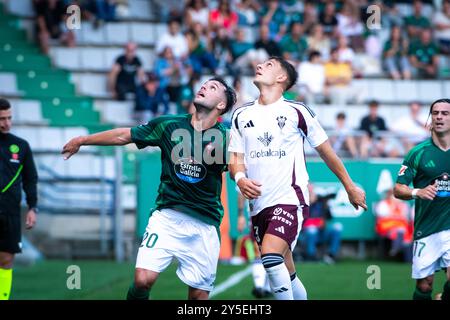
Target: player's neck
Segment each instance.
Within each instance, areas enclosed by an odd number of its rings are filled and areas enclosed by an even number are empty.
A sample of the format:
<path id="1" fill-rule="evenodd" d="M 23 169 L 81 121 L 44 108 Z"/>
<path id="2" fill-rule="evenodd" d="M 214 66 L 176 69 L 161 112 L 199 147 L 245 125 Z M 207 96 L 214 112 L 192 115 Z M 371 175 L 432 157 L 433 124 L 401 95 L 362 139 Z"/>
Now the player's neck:
<path id="1" fill-rule="evenodd" d="M 191 124 L 195 130 L 200 131 L 206 130 L 212 127 L 216 124 L 218 116 L 215 111 L 211 112 L 208 112 L 196 111 L 192 114 L 191 123 Z"/>
<path id="2" fill-rule="evenodd" d="M 272 87 L 264 87 L 260 88 L 260 94 L 258 99 L 258 103 L 261 105 L 268 105 L 273 103 L 279 100 L 282 96 L 282 91 L 278 90 L 278 88 Z"/>
<path id="3" fill-rule="evenodd" d="M 437 147 L 439 147 L 441 150 L 446 151 L 450 149 L 450 136 L 449 132 L 447 132 L 443 134 L 438 134 L 434 132 L 433 131 L 432 137 L 433 141 Z"/>

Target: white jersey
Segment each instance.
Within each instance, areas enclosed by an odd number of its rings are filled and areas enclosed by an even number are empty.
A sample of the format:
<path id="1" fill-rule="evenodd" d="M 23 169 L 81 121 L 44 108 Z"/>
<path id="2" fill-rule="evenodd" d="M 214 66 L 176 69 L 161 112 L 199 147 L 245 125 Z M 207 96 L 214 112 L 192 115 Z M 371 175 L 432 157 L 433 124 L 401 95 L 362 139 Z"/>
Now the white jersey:
<path id="1" fill-rule="evenodd" d="M 279 204 L 302 205 L 309 205 L 308 182 L 309 178 L 306 170 L 304 148 L 305 137 L 312 147 L 317 147 L 328 139 L 327 135 L 317 120 L 313 111 L 305 105 L 299 102 L 287 100 L 282 97 L 271 105 L 260 105 L 257 100 L 247 104 L 235 111 L 232 118 L 231 139 L 228 152 L 245 153 L 246 176 L 261 183 L 261 196 L 254 200 L 250 200 L 251 216 L 255 215 L 265 208 Z"/>

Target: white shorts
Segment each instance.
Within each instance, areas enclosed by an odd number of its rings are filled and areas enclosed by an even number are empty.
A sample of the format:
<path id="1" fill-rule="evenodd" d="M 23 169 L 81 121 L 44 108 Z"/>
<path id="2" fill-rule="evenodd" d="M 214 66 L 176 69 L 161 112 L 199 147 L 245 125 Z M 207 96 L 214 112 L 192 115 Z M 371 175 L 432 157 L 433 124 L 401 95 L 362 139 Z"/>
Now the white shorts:
<path id="1" fill-rule="evenodd" d="M 413 279 L 422 279 L 433 274 L 440 269 L 450 267 L 450 230 L 445 230 L 414 241 L 413 246 L 412 276 Z"/>
<path id="2" fill-rule="evenodd" d="M 141 244 L 137 255 L 136 268 L 140 268 L 160 273 L 166 269 L 171 263 L 174 257 L 178 260 L 178 267 L 176 272 L 179 278 L 186 284 L 191 287 L 207 291 L 212 291 L 215 279 L 220 247 L 219 238 L 215 227 L 183 213 L 170 209 L 164 209 L 154 212 L 150 218 Z"/>

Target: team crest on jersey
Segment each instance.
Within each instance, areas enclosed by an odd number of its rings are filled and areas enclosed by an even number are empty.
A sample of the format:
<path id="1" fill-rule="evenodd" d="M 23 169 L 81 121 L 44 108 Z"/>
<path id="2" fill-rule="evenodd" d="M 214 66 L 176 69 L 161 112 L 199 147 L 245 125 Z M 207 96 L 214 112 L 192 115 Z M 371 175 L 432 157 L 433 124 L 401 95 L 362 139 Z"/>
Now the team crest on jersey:
<path id="1" fill-rule="evenodd" d="M 272 141 L 273 140 L 273 136 L 268 132 L 265 132 L 263 136 L 264 137 L 258 137 L 258 141 L 259 141 L 266 147 L 268 147 Z"/>
<path id="2" fill-rule="evenodd" d="M 279 129 L 283 129 L 283 128 L 285 125 L 285 123 L 287 119 L 286 117 L 281 115 L 280 117 L 279 115 L 276 119 L 278 122 L 278 126 L 281 128 Z"/>
<path id="3" fill-rule="evenodd" d="M 408 167 L 404 165 L 402 165 L 398 173 L 398 176 L 402 176 L 404 175 L 406 170 Z"/>

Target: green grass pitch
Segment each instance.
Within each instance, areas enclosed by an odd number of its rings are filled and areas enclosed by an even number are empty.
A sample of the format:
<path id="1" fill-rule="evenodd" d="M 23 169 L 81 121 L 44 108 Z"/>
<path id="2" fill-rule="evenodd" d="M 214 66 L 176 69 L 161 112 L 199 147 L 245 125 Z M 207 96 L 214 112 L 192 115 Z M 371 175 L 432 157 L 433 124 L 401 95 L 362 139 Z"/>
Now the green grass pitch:
<path id="1" fill-rule="evenodd" d="M 46 260 L 29 267 L 16 267 L 13 274 L 13 284 L 11 299 L 30 300 L 50 299 L 65 300 L 77 299 L 82 300 L 113 299 L 124 300 L 129 285 L 133 279 L 134 265 L 130 263 L 123 263 L 119 264 L 111 261 L 100 261 L 78 260 L 72 261 Z M 415 282 L 410 278 L 411 268 L 409 264 L 385 262 L 381 261 L 344 261 L 333 265 L 328 265 L 317 263 L 305 263 L 297 264 L 297 271 L 308 292 L 308 298 L 315 300 L 328 299 L 332 300 L 339 299 L 365 300 L 370 299 L 382 300 L 387 299 L 411 299 Z M 187 298 L 187 288 L 178 278 L 175 273 L 176 266 L 172 265 L 161 275 L 151 292 L 150 298 L 172 300 Z M 254 299 L 250 292 L 253 286 L 251 275 L 249 275 L 240 282 L 226 291 L 213 297 L 213 299 L 229 300 Z M 70 274 L 66 273 L 69 265 L 79 265 L 81 272 L 81 289 L 68 290 L 66 282 Z M 222 283 L 235 273 L 245 269 L 247 265 L 238 266 L 224 265 L 219 264 L 216 282 L 216 286 Z M 377 265 L 380 269 L 380 289 L 367 289 L 367 279 L 372 275 L 366 271 L 370 265 Z M 433 296 L 441 291 L 445 278 L 444 271 L 436 274 Z"/>

